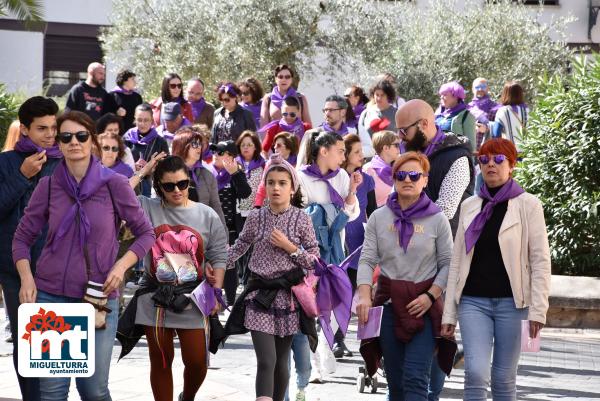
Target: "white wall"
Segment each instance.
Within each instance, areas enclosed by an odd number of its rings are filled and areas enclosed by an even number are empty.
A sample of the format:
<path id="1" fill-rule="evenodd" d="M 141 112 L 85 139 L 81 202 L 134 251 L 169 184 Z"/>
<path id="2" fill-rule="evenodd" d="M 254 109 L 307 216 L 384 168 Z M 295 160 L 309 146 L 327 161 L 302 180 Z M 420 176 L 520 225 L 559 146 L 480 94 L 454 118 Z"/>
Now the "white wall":
<path id="1" fill-rule="evenodd" d="M 43 34 L 36 32 L 12 31 L 0 30 L 0 82 L 7 84 L 7 90 L 11 92 L 24 92 L 29 95 L 40 94 L 42 90 L 43 76 Z"/>

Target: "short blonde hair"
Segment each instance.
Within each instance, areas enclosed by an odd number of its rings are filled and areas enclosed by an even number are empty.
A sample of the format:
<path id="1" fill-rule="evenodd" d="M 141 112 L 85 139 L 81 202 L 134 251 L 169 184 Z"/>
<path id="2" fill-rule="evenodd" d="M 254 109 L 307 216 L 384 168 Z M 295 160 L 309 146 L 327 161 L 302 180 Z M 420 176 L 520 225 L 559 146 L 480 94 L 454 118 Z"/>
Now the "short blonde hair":
<path id="1" fill-rule="evenodd" d="M 398 156 L 395 161 L 392 168 L 393 175 L 394 177 L 396 173 L 402 165 L 410 161 L 414 161 L 418 162 L 421 166 L 425 175 L 428 175 L 430 168 L 430 164 L 428 159 L 426 155 L 420 152 L 409 151 L 405 153 Z"/>
<path id="2" fill-rule="evenodd" d="M 379 154 L 383 151 L 384 146 L 390 146 L 397 140 L 399 140 L 399 136 L 395 133 L 391 131 L 387 130 L 385 131 L 380 131 L 374 134 L 372 138 L 372 142 L 376 153 Z"/>

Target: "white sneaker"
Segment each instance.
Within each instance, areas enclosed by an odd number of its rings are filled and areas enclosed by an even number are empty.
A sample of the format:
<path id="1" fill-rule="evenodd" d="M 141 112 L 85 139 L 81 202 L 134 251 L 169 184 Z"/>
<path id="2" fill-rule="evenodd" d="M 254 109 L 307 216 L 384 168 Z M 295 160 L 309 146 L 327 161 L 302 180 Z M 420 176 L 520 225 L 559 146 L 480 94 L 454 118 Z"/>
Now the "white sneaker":
<path id="1" fill-rule="evenodd" d="M 306 401 L 305 395 L 305 391 L 303 390 L 298 390 L 296 394 L 295 401 Z"/>

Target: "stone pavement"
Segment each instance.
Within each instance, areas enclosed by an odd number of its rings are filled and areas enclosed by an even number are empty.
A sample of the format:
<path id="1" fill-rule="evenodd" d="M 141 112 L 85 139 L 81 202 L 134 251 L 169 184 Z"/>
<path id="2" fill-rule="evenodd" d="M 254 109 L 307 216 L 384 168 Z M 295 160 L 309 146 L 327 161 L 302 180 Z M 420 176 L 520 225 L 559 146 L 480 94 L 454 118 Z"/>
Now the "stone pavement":
<path id="1" fill-rule="evenodd" d="M 518 399 L 530 401 L 555 400 L 600 400 L 600 330 L 560 329 L 543 329 L 542 352 L 535 354 L 523 354 L 519 366 L 518 389 Z M 198 400 L 247 401 L 254 400 L 254 380 L 256 364 L 254 353 L 249 335 L 232 337 L 213 359 L 206 380 L 196 398 Z M 117 342 L 113 352 L 114 363 L 110 374 L 110 387 L 113 400 L 152 401 L 149 379 L 149 368 L 146 343 L 143 339 L 127 358 L 117 363 L 117 356 L 120 350 Z M 340 360 L 336 372 L 327 379 L 325 384 L 310 384 L 307 390 L 307 401 L 334 401 L 385 400 L 385 381 L 382 377 L 377 394 L 359 394 L 356 388 L 356 376 L 361 362 L 356 352 L 354 357 Z M 10 345 L 2 341 L 0 345 L 0 401 L 21 399 L 17 382 L 13 371 Z M 462 383 L 465 371 L 456 369 L 447 381 L 442 400 L 462 400 Z M 181 391 L 183 367 L 178 349 L 174 364 L 175 396 Z M 356 338 L 356 319 L 352 320 L 347 343 L 352 350 L 358 350 Z M 75 388 L 72 384 L 70 399 L 78 399 Z M 292 396 L 295 385 L 292 380 Z"/>

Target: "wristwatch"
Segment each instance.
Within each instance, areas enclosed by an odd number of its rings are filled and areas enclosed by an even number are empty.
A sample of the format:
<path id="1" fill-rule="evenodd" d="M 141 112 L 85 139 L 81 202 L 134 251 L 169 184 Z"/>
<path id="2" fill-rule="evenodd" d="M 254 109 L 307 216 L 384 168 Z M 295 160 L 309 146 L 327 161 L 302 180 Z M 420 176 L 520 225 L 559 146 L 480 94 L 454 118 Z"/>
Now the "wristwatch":
<path id="1" fill-rule="evenodd" d="M 298 257 L 300 253 L 300 249 L 297 247 L 295 251 L 289 254 L 290 257 L 294 259 Z"/>

